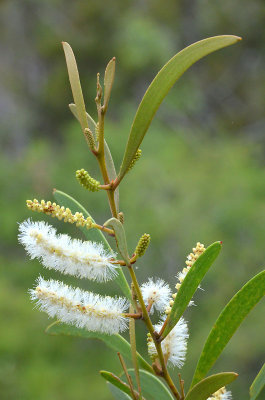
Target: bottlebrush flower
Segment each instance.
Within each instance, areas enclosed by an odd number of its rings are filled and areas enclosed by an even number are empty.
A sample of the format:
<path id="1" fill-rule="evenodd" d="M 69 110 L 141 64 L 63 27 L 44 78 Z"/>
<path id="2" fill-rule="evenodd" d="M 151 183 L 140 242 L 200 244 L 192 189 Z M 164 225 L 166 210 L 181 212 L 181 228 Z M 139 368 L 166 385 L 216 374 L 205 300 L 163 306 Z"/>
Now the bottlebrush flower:
<path id="1" fill-rule="evenodd" d="M 124 313 L 128 306 L 128 301 L 124 298 L 113 298 L 108 296 L 104 297 L 90 292 L 84 291 L 78 288 L 73 288 L 58 281 L 54 280 L 45 281 L 42 277 L 39 277 L 35 289 L 29 291 L 32 300 L 37 300 L 37 305 L 40 310 L 44 311 L 52 318 L 56 316 L 59 320 L 67 324 L 75 325 L 80 328 L 84 328 L 90 331 L 96 331 L 109 334 L 115 334 L 127 328 L 127 320 Z"/>
<path id="2" fill-rule="evenodd" d="M 77 239 L 71 239 L 68 235 L 64 234 L 56 235 L 56 229 L 42 221 L 33 222 L 29 219 L 20 224 L 19 229 L 19 241 L 24 246 L 30 257 L 39 259 L 46 268 L 58 270 L 62 273 L 76 276 L 80 278 L 85 278 L 102 282 L 114 278 L 117 274 L 117 266 L 110 263 L 110 259 L 113 255 L 104 250 L 102 245 L 94 242 L 87 241 L 83 242 Z"/>
<path id="3" fill-rule="evenodd" d="M 209 400 L 232 400 L 232 396 L 231 391 L 226 391 L 226 388 L 224 387 L 215 392 L 210 398 L 206 399 Z"/>
<path id="4" fill-rule="evenodd" d="M 155 281 L 151 278 L 149 278 L 149 280 L 141 286 L 141 289 L 144 301 L 146 305 L 151 304 L 152 306 L 150 310 L 152 314 L 155 308 L 158 311 L 163 312 L 168 303 L 170 299 L 171 293 L 171 289 L 170 289 L 168 284 L 165 283 L 162 279 L 158 279 Z"/>
<path id="5" fill-rule="evenodd" d="M 183 366 L 185 360 L 187 348 L 187 340 L 189 336 L 188 331 L 188 327 L 186 322 L 182 316 L 181 318 L 175 326 L 161 343 L 162 351 L 166 361 L 179 368 Z M 148 338 L 148 353 L 152 359 L 157 359 L 157 353 L 155 345 L 149 333 Z M 163 325 L 163 321 L 162 323 L 155 325 L 155 329 L 158 333 Z"/>

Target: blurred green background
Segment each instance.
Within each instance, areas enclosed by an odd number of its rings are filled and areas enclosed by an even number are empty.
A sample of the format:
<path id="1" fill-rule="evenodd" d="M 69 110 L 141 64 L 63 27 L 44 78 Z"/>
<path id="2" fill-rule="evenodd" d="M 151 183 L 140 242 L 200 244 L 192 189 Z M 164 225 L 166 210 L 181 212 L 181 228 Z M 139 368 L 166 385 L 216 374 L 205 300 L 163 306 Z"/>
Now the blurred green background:
<path id="1" fill-rule="evenodd" d="M 0 340 L 0 400 L 79 400 L 96 398 L 102 400 L 111 398 L 105 383 L 98 373 L 101 368 L 120 372 L 117 357 L 101 343 L 73 338 L 46 336 L 43 331 L 50 321 L 45 314 L 33 310 L 27 292 L 40 273 L 46 277 L 63 277 L 44 270 L 38 262 L 28 260 L 22 247 L 17 244 L 17 223 L 29 218 L 50 220 L 42 216 L 32 214 L 25 208 L 25 200 L 35 198 L 51 199 L 54 187 L 75 196 L 101 224 L 109 217 L 104 193 L 88 194 L 75 180 L 75 169 L 85 168 L 95 177 L 100 178 L 95 161 L 89 153 L 77 123 L 67 108 L 72 100 L 60 41 L 68 41 L 74 49 L 78 62 L 88 112 L 95 116 L 95 73 L 102 72 L 110 57 L 117 56 L 116 78 L 106 124 L 106 134 L 117 168 L 121 161 L 129 130 L 137 105 L 149 83 L 163 64 L 179 50 L 195 41 L 219 34 L 234 34 L 244 37 L 241 43 L 207 57 L 189 70 L 173 89 L 161 107 L 142 145 L 143 157 L 120 186 L 121 208 L 125 215 L 130 250 L 132 251 L 141 233 L 148 232 L 153 236 L 150 248 L 138 265 L 139 280 L 143 282 L 150 276 L 158 276 L 175 285 L 177 272 L 183 268 L 186 256 L 198 240 L 207 245 L 219 239 L 224 243 L 221 255 L 203 282 L 204 291 L 196 294 L 196 306 L 188 310 L 186 317 L 190 324 L 190 337 L 187 361 L 182 371 L 184 380 L 189 383 L 204 341 L 210 329 L 222 308 L 242 285 L 262 268 L 264 256 L 264 141 L 262 135 L 265 126 L 264 111 L 264 5 L 262 0 L 184 1 L 169 0 L 135 1 L 121 0 L 105 1 L 21 0 L 2 0 L 0 4 L 1 63 L 0 68 L 1 155 L 0 164 L 1 199 Z M 231 386 L 235 399 L 247 399 L 249 386 L 264 361 L 264 303 L 258 305 L 239 329 L 213 370 L 236 371 L 241 375 Z M 83 287 L 107 293 L 117 293 L 113 284 L 96 285 L 81 281 Z M 76 227 L 53 221 L 60 231 L 81 237 Z M 138 331 L 138 344 L 146 355 L 145 332 L 142 326 Z M 65 281 L 78 286 L 78 280 L 65 277 Z"/>

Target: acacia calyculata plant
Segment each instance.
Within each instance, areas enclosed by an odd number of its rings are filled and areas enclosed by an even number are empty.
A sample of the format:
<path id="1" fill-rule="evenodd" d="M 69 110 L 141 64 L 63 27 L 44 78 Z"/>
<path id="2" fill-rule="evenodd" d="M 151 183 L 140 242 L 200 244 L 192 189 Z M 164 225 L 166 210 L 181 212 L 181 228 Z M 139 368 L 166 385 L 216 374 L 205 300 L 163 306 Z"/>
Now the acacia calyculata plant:
<path id="1" fill-rule="evenodd" d="M 54 190 L 55 202 L 42 200 L 27 200 L 27 208 L 43 213 L 79 227 L 85 236 L 85 241 L 70 238 L 67 234 L 58 234 L 52 226 L 42 221 L 26 220 L 19 225 L 19 240 L 31 257 L 39 259 L 44 267 L 83 279 L 105 282 L 114 279 L 119 290 L 116 297 L 104 296 L 69 286 L 60 281 L 39 278 L 34 289 L 29 290 L 31 297 L 44 312 L 56 319 L 45 331 L 52 335 L 68 335 L 99 339 L 116 352 L 121 364 L 121 372 L 119 376 L 107 371 L 100 371 L 116 400 L 155 400 L 230 400 L 233 394 L 225 387 L 238 377 L 235 372 L 222 372 L 212 375 L 207 375 L 241 322 L 265 294 L 265 271 L 260 272 L 244 285 L 240 291 L 234 295 L 217 319 L 205 343 L 196 367 L 191 384 L 187 387 L 184 377 L 178 372 L 178 379 L 169 373 L 168 365 L 179 370 L 185 361 L 188 339 L 188 325 L 183 315 L 188 306 L 192 306 L 194 293 L 200 286 L 203 278 L 216 259 L 222 247 L 222 242 L 218 241 L 206 247 L 198 242 L 187 257 L 186 266 L 180 271 L 172 284 L 176 289 L 172 292 L 169 284 L 160 279 L 149 278 L 144 284 L 139 284 L 135 270 L 138 258 L 143 256 L 150 242 L 150 234 L 143 233 L 133 253 L 128 250 L 124 225 L 124 217 L 119 204 L 119 186 L 141 155 L 140 145 L 159 106 L 173 85 L 188 68 L 201 58 L 215 51 L 238 42 L 240 37 L 225 35 L 205 39 L 188 46 L 173 57 L 158 73 L 146 91 L 136 113 L 118 175 L 104 133 L 104 122 L 108 107 L 115 74 L 115 57 L 106 66 L 103 86 L 97 74 L 96 100 L 97 122 L 87 113 L 81 87 L 75 56 L 69 44 L 64 42 L 63 46 L 74 102 L 68 106 L 79 123 L 87 144 L 90 155 L 96 157 L 102 177 L 101 181 L 94 179 L 82 168 L 76 172 L 76 179 L 89 192 L 106 191 L 111 218 L 103 223 L 95 222 L 89 211 L 63 191 Z M 139 324 L 146 324 L 148 361 L 137 351 L 135 330 Z M 260 399 L 264 390 L 265 370 L 263 366 L 250 388 L 250 400 Z M 117 249 L 112 249 L 107 240 L 108 236 L 115 237 Z M 120 334 L 129 328 L 129 342 Z M 130 282 L 125 278 L 124 269 L 129 270 Z"/>

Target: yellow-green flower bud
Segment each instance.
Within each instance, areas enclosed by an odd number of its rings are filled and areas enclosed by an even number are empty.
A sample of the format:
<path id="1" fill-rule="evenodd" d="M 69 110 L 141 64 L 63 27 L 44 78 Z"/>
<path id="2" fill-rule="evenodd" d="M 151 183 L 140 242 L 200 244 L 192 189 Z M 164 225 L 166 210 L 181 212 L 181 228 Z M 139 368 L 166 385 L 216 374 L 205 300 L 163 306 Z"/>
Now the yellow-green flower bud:
<path id="1" fill-rule="evenodd" d="M 149 245 L 150 241 L 150 235 L 145 233 L 145 234 L 142 235 L 137 245 L 134 253 L 137 258 L 143 256 L 145 252 Z"/>
<path id="2" fill-rule="evenodd" d="M 140 159 L 142 152 L 140 149 L 138 149 L 134 156 L 134 157 L 131 162 L 128 168 L 127 172 L 129 172 L 134 166 L 136 162 Z"/>
<path id="3" fill-rule="evenodd" d="M 80 184 L 87 189 L 93 192 L 97 191 L 99 190 L 100 182 L 99 182 L 91 177 L 88 173 L 88 172 L 83 169 L 76 171 L 76 177 Z"/>
<path id="4" fill-rule="evenodd" d="M 88 143 L 91 150 L 95 150 L 95 142 L 93 134 L 89 128 L 85 128 L 84 133 Z"/>

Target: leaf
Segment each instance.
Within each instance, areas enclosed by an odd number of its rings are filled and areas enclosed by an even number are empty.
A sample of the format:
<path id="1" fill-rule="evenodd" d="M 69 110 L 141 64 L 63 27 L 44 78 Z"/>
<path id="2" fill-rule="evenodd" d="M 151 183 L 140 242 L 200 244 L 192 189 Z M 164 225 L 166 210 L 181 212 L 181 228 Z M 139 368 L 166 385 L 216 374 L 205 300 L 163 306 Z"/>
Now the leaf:
<path id="1" fill-rule="evenodd" d="M 115 180 L 117 176 L 115 167 L 113 159 L 109 148 L 106 141 L 104 139 L 105 158 L 106 165 L 108 173 L 108 178 L 109 176 L 110 181 Z M 114 198 L 117 211 L 118 213 L 119 209 L 119 188 L 118 186 L 115 190 L 114 194 Z"/>
<path id="2" fill-rule="evenodd" d="M 95 133 L 96 123 L 92 117 L 86 112 L 87 124 L 88 127 L 94 135 L 95 137 Z M 74 103 L 70 103 L 69 106 L 69 108 L 72 113 L 76 119 L 80 122 L 77 111 L 77 108 L 75 104 Z"/>
<path id="3" fill-rule="evenodd" d="M 113 159 L 109 148 L 106 141 L 104 140 L 105 157 L 106 165 L 108 173 L 108 176 L 110 180 L 115 180 L 117 176 L 117 175 Z M 89 128 L 94 135 L 95 137 L 94 130 L 95 132 L 96 123 L 91 116 L 87 113 L 86 112 L 87 118 L 87 120 Z M 118 186 L 115 190 L 114 195 L 115 202 L 117 211 L 119 208 L 119 189 Z M 73 104 L 69 104 L 69 107 L 74 116 L 79 120 L 77 114 L 76 105 L 72 103 Z"/>
<path id="4" fill-rule="evenodd" d="M 117 244 L 117 246 L 119 250 L 121 255 L 126 263 L 130 263 L 128 252 L 127 245 L 124 228 L 122 224 L 119 220 L 115 218 L 110 219 L 104 223 L 104 226 L 108 226 L 112 227 L 115 233 L 115 237 Z"/>
<path id="5" fill-rule="evenodd" d="M 123 392 L 129 395 L 131 395 L 130 387 L 124 382 L 120 380 L 117 376 L 110 372 L 106 371 L 100 371 L 101 376 L 106 380 Z"/>
<path id="6" fill-rule="evenodd" d="M 191 386 L 193 386 L 203 378 L 211 368 L 241 323 L 254 306 L 258 303 L 265 294 L 265 271 L 258 274 L 243 286 L 230 301 L 221 313 L 214 325 L 205 343 L 202 353 L 198 362 Z"/>
<path id="7" fill-rule="evenodd" d="M 172 400 L 174 399 L 172 395 L 166 386 L 154 375 L 149 373 L 149 372 L 142 370 L 139 371 L 141 383 L 142 393 L 145 398 L 149 400 Z M 128 369 L 128 373 L 131 375 L 134 385 L 136 385 L 136 381 L 134 371 L 133 369 Z"/>
<path id="8" fill-rule="evenodd" d="M 75 104 L 77 108 L 77 114 L 83 131 L 88 127 L 86 113 L 84 100 L 81 86 L 79 76 L 78 70 L 75 57 L 71 47 L 67 42 L 62 42 L 63 47 L 65 55 L 68 72 L 70 83 Z"/>
<path id="9" fill-rule="evenodd" d="M 113 335 L 109 335 L 98 332 L 91 332 L 77 327 L 64 324 L 61 324 L 60 321 L 56 321 L 47 327 L 45 333 L 55 336 L 61 335 L 70 336 L 81 337 L 87 339 L 97 339 L 101 340 L 110 348 L 117 352 L 119 351 L 125 358 L 131 360 L 131 350 L 130 345 L 121 335 L 117 334 Z M 152 368 L 138 352 L 137 357 L 140 367 L 148 371 L 154 373 Z"/>
<path id="10" fill-rule="evenodd" d="M 123 178 L 136 152 L 139 147 L 152 120 L 161 103 L 169 91 L 175 83 L 189 67 L 193 65 L 197 61 L 207 55 L 217 50 L 235 43 L 242 39 L 238 37 L 229 35 L 224 35 L 205 39 L 195 43 L 185 48 L 168 61 L 168 62 L 158 73 L 145 93 L 143 98 L 138 108 L 133 122 L 119 174 L 119 181 Z"/>
<path id="11" fill-rule="evenodd" d="M 213 394 L 221 388 L 234 381 L 239 375 L 235 373 L 225 372 L 227 373 L 220 373 L 212 375 L 204 379 L 195 385 L 188 393 L 185 398 L 185 400 L 206 400 Z"/>
<path id="12" fill-rule="evenodd" d="M 82 212 L 85 218 L 90 217 L 93 219 L 86 209 L 79 203 L 73 198 L 67 194 L 61 191 L 54 189 L 53 194 L 57 202 L 61 206 L 68 207 L 73 213 L 78 212 Z M 100 242 L 104 245 L 105 249 L 109 251 L 112 251 L 111 247 L 104 236 L 100 230 L 94 228 L 88 229 L 84 227 L 80 226 L 79 228 L 83 233 L 85 235 L 86 239 L 91 241 Z M 121 268 L 117 268 L 118 274 L 115 281 L 119 286 L 126 297 L 131 300 L 131 291 L 127 281 Z"/>
<path id="13" fill-rule="evenodd" d="M 115 72 L 115 57 L 113 57 L 108 64 L 105 71 L 104 82 L 104 107 L 106 113 L 110 97 L 113 84 L 114 80 Z"/>
<path id="14" fill-rule="evenodd" d="M 109 388 L 112 394 L 116 400 L 131 400 L 131 397 L 126 394 L 118 389 L 117 387 L 109 383 L 107 383 L 107 385 Z"/>
<path id="15" fill-rule="evenodd" d="M 265 396 L 265 363 L 254 380 L 250 388 L 250 400 L 255 400 L 259 398 L 259 397 L 262 393 L 263 390 Z M 261 396 L 260 399 L 261 400 Z"/>
<path id="16" fill-rule="evenodd" d="M 205 275 L 217 257 L 221 249 L 221 242 L 215 242 L 207 248 L 195 262 L 187 274 L 178 291 L 171 311 L 169 315 L 167 324 L 165 329 L 161 337 L 166 337 L 168 333 L 172 330 L 184 312 Z"/>

